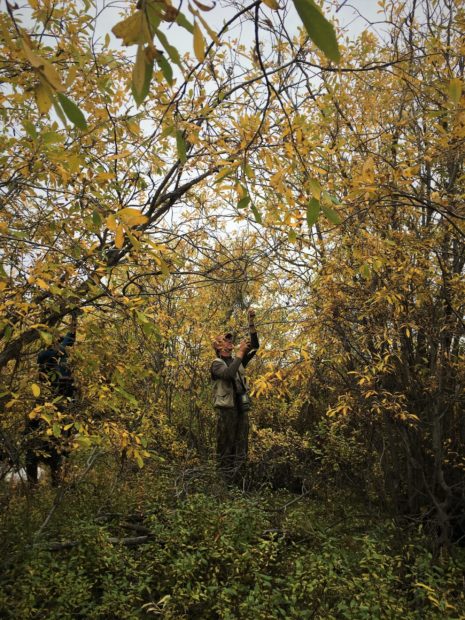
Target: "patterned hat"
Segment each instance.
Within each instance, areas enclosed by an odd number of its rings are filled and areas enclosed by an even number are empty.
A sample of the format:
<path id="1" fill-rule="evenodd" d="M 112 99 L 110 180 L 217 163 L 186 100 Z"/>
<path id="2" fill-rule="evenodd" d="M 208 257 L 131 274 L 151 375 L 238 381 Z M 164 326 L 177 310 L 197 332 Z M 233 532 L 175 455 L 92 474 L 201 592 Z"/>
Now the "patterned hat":
<path id="1" fill-rule="evenodd" d="M 212 342 L 212 345 L 215 350 L 216 351 L 220 349 L 227 348 L 232 348 L 233 338 L 233 334 L 230 332 L 226 332 L 228 333 L 221 334 L 215 337 Z"/>

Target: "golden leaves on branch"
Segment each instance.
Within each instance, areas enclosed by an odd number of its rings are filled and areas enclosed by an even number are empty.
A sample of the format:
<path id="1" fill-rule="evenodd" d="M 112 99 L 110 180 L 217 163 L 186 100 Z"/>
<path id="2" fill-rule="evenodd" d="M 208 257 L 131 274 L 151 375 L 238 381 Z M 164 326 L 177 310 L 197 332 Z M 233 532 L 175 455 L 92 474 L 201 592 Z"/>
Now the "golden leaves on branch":
<path id="1" fill-rule="evenodd" d="M 45 79 L 48 84 L 56 91 L 61 92 L 65 90 L 64 86 L 58 73 L 53 64 L 43 57 L 38 55 L 32 51 L 25 39 L 23 39 L 22 42 L 24 56 L 34 69 L 37 69 L 41 78 Z"/>
<path id="2" fill-rule="evenodd" d="M 153 38 L 156 33 L 161 42 L 165 42 L 171 59 L 179 63 L 179 55 L 176 49 L 169 45 L 165 37 L 157 29 L 160 21 L 174 22 L 178 16 L 178 10 L 173 7 L 168 0 L 157 2 L 153 0 L 147 0 L 139 3 L 136 12 L 115 25 L 112 30 L 113 34 L 122 40 L 123 45 L 138 45 L 135 64 L 132 71 L 131 88 L 134 99 L 139 107 L 148 95 L 153 74 L 153 64 L 155 59 L 158 63 L 166 80 L 172 84 L 172 69 L 168 62 L 156 48 L 153 42 Z"/>
<path id="3" fill-rule="evenodd" d="M 188 5 L 189 10 L 194 17 L 194 26 L 190 23 L 180 11 L 172 6 L 171 0 L 139 0 L 136 11 L 115 25 L 112 29 L 113 34 L 122 40 L 123 45 L 139 45 L 132 74 L 131 87 L 136 104 L 140 105 L 148 94 L 153 71 L 153 66 L 147 58 L 147 54 L 143 55 L 143 46 L 147 44 L 148 48 L 152 50 L 154 36 L 157 36 L 168 53 L 171 60 L 180 66 L 180 58 L 178 50 L 170 44 L 165 34 L 158 29 L 161 22 L 175 22 L 192 33 L 194 54 L 197 60 L 201 63 L 205 60 L 207 45 L 201 26 L 217 45 L 220 39 L 200 13 L 210 11 L 216 6 L 216 1 L 209 5 L 199 0 L 193 0 Z M 311 39 L 328 57 L 336 62 L 339 60 L 339 51 L 334 28 L 325 18 L 314 0 L 293 0 L 297 10 L 302 19 Z M 168 61 L 160 54 L 154 57 L 161 69 L 166 80 L 171 85 L 173 81 L 173 73 Z M 264 4 L 273 10 L 280 10 L 278 0 L 263 0 Z"/>
<path id="4" fill-rule="evenodd" d="M 118 38 L 122 39 L 123 45 L 127 46 L 137 44 L 151 43 L 153 39 L 153 34 L 158 27 L 161 21 L 172 22 L 177 21 L 179 14 L 179 10 L 172 6 L 170 0 L 146 0 L 138 3 L 136 12 L 116 24 L 112 29 L 112 33 Z"/>
<path id="5" fill-rule="evenodd" d="M 138 45 L 135 64 L 132 74 L 131 89 L 137 105 L 141 104 L 148 94 L 153 72 L 153 60 L 157 62 L 167 82 L 171 85 L 173 81 L 173 71 L 167 58 L 163 53 L 155 48 L 153 41 L 155 35 L 167 53 L 170 60 L 181 67 L 181 59 L 178 50 L 169 42 L 167 36 L 158 28 L 161 22 L 175 22 L 181 27 L 189 31 L 193 36 L 193 46 L 195 56 L 200 63 L 205 59 L 206 51 L 206 42 L 200 24 L 216 44 L 220 43 L 218 37 L 197 9 L 189 3 L 189 10 L 195 18 L 193 26 L 177 8 L 173 7 L 170 0 L 140 0 L 134 13 L 117 23 L 112 29 L 113 34 L 122 41 L 123 45 Z M 192 0 L 195 6 L 202 11 L 211 11 L 217 4 L 208 5 L 196 0 Z"/>
<path id="6" fill-rule="evenodd" d="M 148 217 L 142 214 L 139 210 L 134 208 L 129 207 L 121 210 L 117 213 L 118 217 L 126 224 L 130 227 L 132 227 L 144 224 L 148 221 Z"/>
<path id="7" fill-rule="evenodd" d="M 23 55 L 34 71 L 39 79 L 39 83 L 34 89 L 34 93 L 36 101 L 40 114 L 47 114 L 53 105 L 58 115 L 66 126 L 66 117 L 77 127 L 82 130 L 87 128 L 86 120 L 82 112 L 76 104 L 64 95 L 65 87 L 57 70 L 50 61 L 37 53 L 32 49 L 29 43 L 27 34 L 24 32 L 21 41 Z"/>
<path id="8" fill-rule="evenodd" d="M 133 246 L 137 247 L 139 243 L 136 237 L 136 231 L 132 230 L 133 228 L 144 224 L 148 222 L 148 217 L 142 214 L 138 209 L 128 207 L 108 216 L 106 223 L 108 229 L 115 233 L 115 247 L 120 250 L 124 244 L 125 235 L 126 233 Z"/>
<path id="9" fill-rule="evenodd" d="M 203 17 L 200 12 L 195 9 L 190 3 L 188 6 L 189 10 L 196 19 L 194 22 L 194 29 L 193 33 L 194 39 L 194 52 L 198 60 L 202 62 L 205 57 L 205 50 L 206 44 L 198 22 L 200 22 L 205 30 L 216 44 L 220 44 L 218 36 L 210 27 L 207 21 Z M 198 54 L 197 51 L 200 51 L 203 46 L 203 53 Z M 196 3 L 198 7 L 200 3 Z"/>

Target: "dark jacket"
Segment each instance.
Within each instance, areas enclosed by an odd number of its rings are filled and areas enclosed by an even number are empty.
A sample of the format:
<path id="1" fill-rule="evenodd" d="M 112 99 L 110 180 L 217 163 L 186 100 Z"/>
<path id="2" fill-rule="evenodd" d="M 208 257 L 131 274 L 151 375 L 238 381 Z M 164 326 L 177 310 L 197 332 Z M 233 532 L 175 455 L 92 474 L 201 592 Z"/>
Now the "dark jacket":
<path id="1" fill-rule="evenodd" d="M 54 347 L 50 347 L 39 352 L 37 360 L 41 380 L 49 385 L 56 396 L 73 397 L 75 390 L 72 374 L 68 360 L 67 347 L 72 346 L 75 342 L 75 333 L 69 331 L 60 341 L 58 345 Z"/>

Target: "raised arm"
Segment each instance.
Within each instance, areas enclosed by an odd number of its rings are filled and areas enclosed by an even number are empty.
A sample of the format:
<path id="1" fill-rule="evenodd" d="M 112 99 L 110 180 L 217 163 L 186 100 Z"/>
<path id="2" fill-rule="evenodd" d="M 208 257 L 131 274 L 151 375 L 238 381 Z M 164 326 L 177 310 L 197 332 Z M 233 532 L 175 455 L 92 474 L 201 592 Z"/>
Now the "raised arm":
<path id="1" fill-rule="evenodd" d="M 255 311 L 251 308 L 248 313 L 249 334 L 250 340 L 250 345 L 248 350 L 243 358 L 242 363 L 245 368 L 250 361 L 255 355 L 256 351 L 259 347 L 259 343 L 258 336 L 255 325 Z"/>
<path id="2" fill-rule="evenodd" d="M 224 363 L 218 360 L 216 360 L 212 363 L 211 372 L 213 379 L 217 379 L 230 380 L 234 379 L 237 372 L 242 361 L 242 359 L 238 357 L 235 357 L 233 362 L 228 366 Z"/>
<path id="3" fill-rule="evenodd" d="M 244 340 L 239 344 L 239 349 L 232 363 L 228 366 L 224 363 L 218 360 L 216 360 L 212 363 L 211 372 L 213 379 L 218 379 L 233 380 L 235 377 L 240 365 L 245 358 L 249 349 L 249 344 L 248 340 Z"/>

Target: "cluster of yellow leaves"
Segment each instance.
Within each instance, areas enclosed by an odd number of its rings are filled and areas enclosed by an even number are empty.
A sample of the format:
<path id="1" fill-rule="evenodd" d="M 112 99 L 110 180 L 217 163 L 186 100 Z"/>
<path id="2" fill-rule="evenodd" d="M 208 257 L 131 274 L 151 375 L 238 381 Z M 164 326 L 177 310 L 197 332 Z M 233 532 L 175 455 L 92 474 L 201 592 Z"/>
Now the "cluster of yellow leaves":
<path id="1" fill-rule="evenodd" d="M 115 247 L 120 250 L 124 244 L 125 234 L 127 235 L 131 243 L 135 247 L 139 247 L 139 242 L 137 238 L 139 235 L 139 231 L 133 229 L 136 227 L 142 225 L 148 222 L 148 217 L 142 214 L 138 209 L 127 207 L 107 217 L 106 222 L 107 228 L 115 233 Z"/>
<path id="2" fill-rule="evenodd" d="M 39 79 L 39 83 L 34 89 L 35 97 L 40 114 L 48 114 L 52 105 L 60 118 L 66 124 L 66 116 L 78 129 L 87 129 L 87 123 L 84 116 L 81 111 L 74 102 L 64 95 L 66 89 L 57 70 L 52 62 L 32 49 L 32 43 L 27 33 L 22 31 L 21 46 L 23 57 L 29 64 Z M 70 77 L 72 82 L 73 77 L 72 74 Z"/>
<path id="3" fill-rule="evenodd" d="M 38 107 L 40 112 L 45 114 L 48 113 L 53 102 L 53 92 L 63 92 L 65 88 L 57 71 L 53 65 L 46 59 L 32 51 L 25 39 L 22 42 L 23 51 L 25 58 L 36 71 L 39 77 L 40 84 L 35 87 L 35 94 Z"/>
<path id="4" fill-rule="evenodd" d="M 161 22 L 176 23 L 193 34 L 193 46 L 195 55 L 200 63 L 205 59 L 206 49 L 206 42 L 199 24 L 203 26 L 215 43 L 219 43 L 218 37 L 201 14 L 193 5 L 194 4 L 202 11 L 208 11 L 212 8 L 196 0 L 188 4 L 189 11 L 195 17 L 193 26 L 180 10 L 173 6 L 170 0 L 142 0 L 138 3 L 136 11 L 113 27 L 112 32 L 117 38 L 121 38 L 124 45 L 137 45 L 136 61 L 133 68 L 131 85 L 134 98 L 138 106 L 142 103 L 148 94 L 153 72 L 153 62 L 156 61 L 169 85 L 173 82 L 173 71 L 169 62 L 164 53 L 166 52 L 169 59 L 181 68 L 182 64 L 178 50 L 170 43 L 166 35 L 160 29 Z M 164 50 L 158 49 L 154 43 L 155 35 Z"/>
<path id="5" fill-rule="evenodd" d="M 281 385 L 284 378 L 281 370 L 273 369 L 262 373 L 253 383 L 251 394 L 256 397 L 265 396 L 265 397 L 273 393 L 277 396 L 284 390 L 284 385 Z"/>

